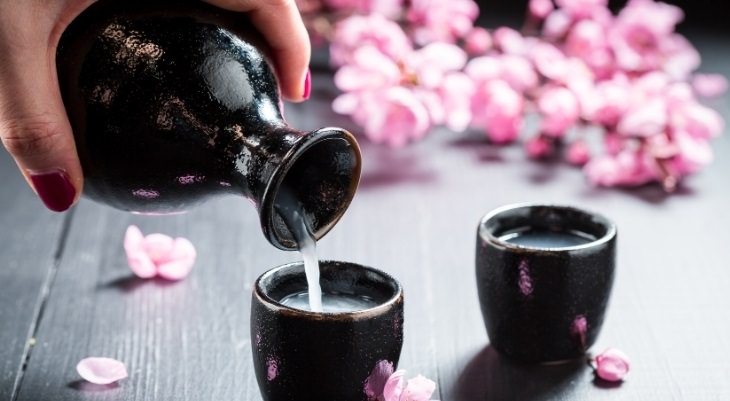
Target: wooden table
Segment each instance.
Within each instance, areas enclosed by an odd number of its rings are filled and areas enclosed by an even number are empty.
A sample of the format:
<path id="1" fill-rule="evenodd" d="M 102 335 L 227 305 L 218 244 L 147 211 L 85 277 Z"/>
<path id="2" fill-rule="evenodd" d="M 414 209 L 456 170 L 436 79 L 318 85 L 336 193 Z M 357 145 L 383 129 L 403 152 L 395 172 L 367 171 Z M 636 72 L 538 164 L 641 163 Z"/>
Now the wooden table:
<path id="1" fill-rule="evenodd" d="M 363 140 L 364 172 L 359 190 L 343 220 L 318 244 L 321 258 L 353 261 L 386 270 L 401 280 L 406 292 L 405 341 L 400 367 L 436 380 L 438 388 L 434 398 L 449 401 L 504 400 L 730 400 L 730 185 L 730 135 L 715 140 L 717 161 L 669 196 L 654 186 L 631 190 L 591 188 L 580 171 L 560 163 L 548 164 L 529 162 L 520 146 L 494 147 L 478 135 L 437 131 L 424 140 L 400 151 L 374 146 Z M 261 234 L 255 210 L 245 200 L 233 197 L 215 200 L 180 216 L 150 218 L 127 214 L 84 200 L 64 215 L 47 212 L 22 181 L 8 154 L 0 151 L 0 400 L 26 401 L 107 400 L 261 400 L 250 361 L 249 313 L 252 282 L 265 270 L 300 257 L 271 247 Z M 504 360 L 490 347 L 479 310 L 474 274 L 476 222 L 488 211 L 504 204 L 525 201 L 565 203 L 596 210 L 612 218 L 619 227 L 618 271 L 607 319 L 593 353 L 614 345 L 632 356 L 632 371 L 623 384 L 611 386 L 595 381 L 591 369 L 584 362 L 557 366 L 525 366 Z M 193 273 L 180 283 L 136 279 L 127 266 L 121 242 L 127 225 L 138 224 L 145 233 L 158 232 L 190 238 L 200 252 Z M 287 108 L 289 123 L 300 128 L 351 124 L 330 112 L 328 105 L 335 93 L 328 74 L 315 74 L 314 100 Z M 109 356 L 125 361 L 131 376 L 117 385 L 95 386 L 82 381 L 73 367 L 86 356 Z M 702 69 L 730 75 L 730 42 L 720 36 L 694 35 L 706 61 Z M 728 96 L 711 103 L 730 121 Z"/>

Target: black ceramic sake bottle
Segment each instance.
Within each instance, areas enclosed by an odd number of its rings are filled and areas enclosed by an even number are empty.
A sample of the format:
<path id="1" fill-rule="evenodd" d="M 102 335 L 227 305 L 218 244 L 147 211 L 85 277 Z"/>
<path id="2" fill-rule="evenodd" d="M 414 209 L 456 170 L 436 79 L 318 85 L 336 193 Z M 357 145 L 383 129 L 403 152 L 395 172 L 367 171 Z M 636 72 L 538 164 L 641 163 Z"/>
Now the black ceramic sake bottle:
<path id="1" fill-rule="evenodd" d="M 238 194 L 252 201 L 259 213 L 264 234 L 273 245 L 282 249 L 296 249 L 297 245 L 277 210 L 276 204 L 294 201 L 302 211 L 316 240 L 327 233 L 347 209 L 356 189 L 360 174 L 361 157 L 357 143 L 351 134 L 339 128 L 324 128 L 308 133 L 288 127 L 283 119 L 277 81 L 268 62 L 264 45 L 257 33 L 247 27 L 244 15 L 224 11 L 199 1 L 139 0 L 103 0 L 93 4 L 70 25 L 61 38 L 57 55 L 59 81 L 85 176 L 85 195 L 102 203 L 131 212 L 159 214 L 183 211 L 213 195 Z"/>

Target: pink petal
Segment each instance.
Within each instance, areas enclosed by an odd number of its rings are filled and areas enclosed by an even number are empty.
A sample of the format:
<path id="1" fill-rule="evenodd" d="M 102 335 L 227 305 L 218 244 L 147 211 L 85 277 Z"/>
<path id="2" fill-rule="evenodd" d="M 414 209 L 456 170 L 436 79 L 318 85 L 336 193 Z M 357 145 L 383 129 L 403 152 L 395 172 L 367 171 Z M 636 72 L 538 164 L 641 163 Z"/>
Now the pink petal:
<path id="1" fill-rule="evenodd" d="M 124 243 L 124 247 L 127 252 L 139 251 L 143 250 L 144 236 L 141 231 L 138 227 L 134 225 L 129 225 L 125 233 Z"/>
<path id="2" fill-rule="evenodd" d="M 157 273 L 157 269 L 155 265 L 149 257 L 147 253 L 143 251 L 136 251 L 134 252 L 127 252 L 127 258 L 128 264 L 130 268 L 134 274 L 141 278 L 149 278 L 154 277 Z"/>
<path id="3" fill-rule="evenodd" d="M 400 401 L 429 401 L 431 396 L 435 389 L 435 382 L 420 375 L 408 380 L 407 384 L 400 397 Z"/>
<path id="4" fill-rule="evenodd" d="M 145 239 L 139 228 L 131 224 L 127 229 L 124 241 L 124 246 L 129 267 L 134 273 L 136 275 L 141 278 L 149 278 L 156 275 L 156 268 L 153 262 L 145 250 Z"/>
<path id="5" fill-rule="evenodd" d="M 630 365 L 630 361 L 627 355 L 618 349 L 613 348 L 609 348 L 595 357 L 596 370 L 596 374 L 601 378 L 608 381 L 621 381 L 629 371 Z"/>
<path id="6" fill-rule="evenodd" d="M 540 20 L 544 19 L 554 10 L 554 6 L 551 0 L 529 0 L 528 7 L 529 14 L 534 18 Z"/>
<path id="7" fill-rule="evenodd" d="M 100 357 L 90 357 L 81 360 L 76 367 L 77 371 L 82 378 L 92 383 L 99 384 L 109 384 L 128 377 L 128 374 L 125 365 L 121 362 L 115 359 Z"/>
<path id="8" fill-rule="evenodd" d="M 583 165 L 590 160 L 590 152 L 586 143 L 582 140 L 576 140 L 569 146 L 566 157 L 567 161 L 571 164 L 576 165 Z"/>
<path id="9" fill-rule="evenodd" d="M 169 280 L 179 280 L 185 278 L 189 273 L 194 265 L 197 254 L 194 246 L 187 238 L 175 238 L 173 248 L 169 254 L 166 262 L 159 264 L 157 272 L 159 276 Z"/>
<path id="10" fill-rule="evenodd" d="M 692 85 L 695 91 L 699 96 L 706 97 L 716 97 L 725 93 L 728 88 L 728 81 L 726 77 L 720 74 L 695 74 L 692 79 Z"/>
<path id="11" fill-rule="evenodd" d="M 383 392 L 383 401 L 399 401 L 404 387 L 403 376 L 406 371 L 401 369 L 394 372 L 388 379 L 385 384 Z"/>
<path id="12" fill-rule="evenodd" d="M 393 374 L 394 370 L 393 363 L 386 360 L 381 360 L 376 365 L 367 379 L 364 385 L 364 391 L 368 398 L 373 400 L 383 395 L 385 384 L 389 377 Z"/>
<path id="13" fill-rule="evenodd" d="M 164 234 L 154 233 L 146 236 L 143 243 L 145 252 L 146 252 L 153 263 L 158 264 L 167 261 L 170 253 L 172 252 L 174 245 L 174 241 L 171 237 Z"/>

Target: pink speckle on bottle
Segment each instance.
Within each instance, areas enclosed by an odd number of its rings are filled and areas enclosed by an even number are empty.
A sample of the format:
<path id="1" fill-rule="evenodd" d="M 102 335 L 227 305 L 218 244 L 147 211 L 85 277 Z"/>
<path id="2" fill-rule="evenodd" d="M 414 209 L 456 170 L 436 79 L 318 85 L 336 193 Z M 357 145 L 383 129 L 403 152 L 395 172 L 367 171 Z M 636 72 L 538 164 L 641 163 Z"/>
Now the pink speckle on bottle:
<path id="1" fill-rule="evenodd" d="M 205 177 L 204 176 L 188 175 L 187 176 L 183 176 L 177 177 L 177 181 L 181 184 L 186 185 L 197 183 L 204 181 Z"/>
<path id="2" fill-rule="evenodd" d="M 157 198 L 161 195 L 158 191 L 146 189 L 137 189 L 132 192 L 132 194 L 136 197 L 146 199 L 153 199 Z"/>
<path id="3" fill-rule="evenodd" d="M 219 181 L 219 185 L 223 187 L 231 187 L 232 185 L 231 183 L 224 181 Z"/>
<path id="4" fill-rule="evenodd" d="M 578 341 L 582 348 L 586 349 L 586 335 L 588 326 L 587 321 L 584 315 L 577 315 L 573 321 L 571 325 L 571 332 L 576 340 Z"/>
<path id="5" fill-rule="evenodd" d="M 529 296 L 533 291 L 533 286 L 532 279 L 530 275 L 529 266 L 526 260 L 522 260 L 518 268 L 519 274 L 518 285 L 521 293 L 525 296 Z"/>
<path id="6" fill-rule="evenodd" d="M 278 361 L 273 357 L 269 357 L 266 362 L 267 368 L 267 380 L 270 381 L 274 380 L 278 375 Z"/>

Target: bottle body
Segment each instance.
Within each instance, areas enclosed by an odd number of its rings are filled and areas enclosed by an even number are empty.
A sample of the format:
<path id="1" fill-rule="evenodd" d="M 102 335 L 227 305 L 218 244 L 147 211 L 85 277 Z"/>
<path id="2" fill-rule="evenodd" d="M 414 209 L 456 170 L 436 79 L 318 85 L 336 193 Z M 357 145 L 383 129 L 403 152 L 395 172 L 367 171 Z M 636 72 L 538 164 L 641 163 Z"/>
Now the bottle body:
<path id="1" fill-rule="evenodd" d="M 186 210 L 212 196 L 223 194 L 238 194 L 250 199 L 259 211 L 263 231 L 271 243 L 282 249 L 296 249 L 290 234 L 276 211 L 277 196 L 282 185 L 299 201 L 317 239 L 325 234 L 336 222 L 348 206 L 356 188 L 360 170 L 360 153 L 354 138 L 344 130 L 331 127 L 306 133 L 289 127 L 283 120 L 277 82 L 265 55 L 260 36 L 241 27 L 241 17 L 199 2 L 133 1 L 102 1 L 94 4 L 74 21 L 61 38 L 57 59 L 59 81 L 85 176 L 85 196 L 123 210 L 142 213 L 168 213 Z M 326 200 L 323 193 L 328 190 L 332 200 Z"/>

